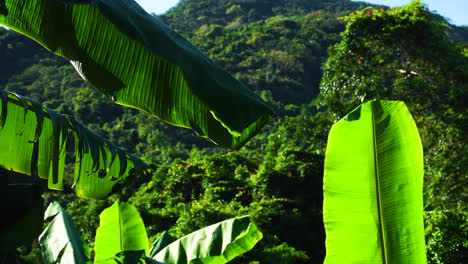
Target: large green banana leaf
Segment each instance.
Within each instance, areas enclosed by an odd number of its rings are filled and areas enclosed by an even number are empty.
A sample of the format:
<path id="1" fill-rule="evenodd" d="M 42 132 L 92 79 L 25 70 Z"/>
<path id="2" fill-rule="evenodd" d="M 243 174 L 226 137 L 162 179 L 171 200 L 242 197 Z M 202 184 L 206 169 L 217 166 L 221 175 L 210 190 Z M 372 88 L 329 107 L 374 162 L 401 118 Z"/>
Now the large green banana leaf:
<path id="1" fill-rule="evenodd" d="M 175 241 L 159 251 L 154 250 L 157 254 L 150 257 L 157 261 L 170 264 L 209 264 L 222 264 L 227 262 L 239 255 L 250 250 L 262 238 L 262 234 L 257 228 L 250 216 L 245 216 L 227 220 L 207 227 L 194 232 L 182 238 Z"/>
<path id="2" fill-rule="evenodd" d="M 90 250 L 86 243 L 82 239 L 78 231 L 74 225 L 69 215 L 65 211 L 57 202 L 53 202 L 48 207 L 44 215 L 44 220 L 52 219 L 49 225 L 45 229 L 39 237 L 39 241 L 43 255 L 47 263 L 64 264 L 90 264 Z"/>
<path id="3" fill-rule="evenodd" d="M 327 252 L 325 263 L 397 264 L 402 263 L 426 263 L 423 220 L 423 159 L 422 146 L 416 125 L 404 103 L 395 101 L 370 101 L 360 106 L 334 125 L 329 134 L 325 160 L 324 191 L 324 220 L 326 231 L 326 246 Z"/>
<path id="4" fill-rule="evenodd" d="M 146 258 L 149 254 L 149 244 L 144 224 L 136 208 L 132 205 L 125 203 L 115 202 L 112 206 L 104 210 L 100 216 L 100 225 L 96 232 L 95 243 L 95 264 L 106 263 L 115 263 L 114 257 L 119 254 L 125 255 L 117 257 L 124 259 L 135 259 Z"/>
<path id="5" fill-rule="evenodd" d="M 49 189 L 63 190 L 64 163 L 67 154 L 65 149 L 74 142 L 76 159 L 73 186 L 78 196 L 97 199 L 105 198 L 111 191 L 114 185 L 132 174 L 143 172 L 146 166 L 142 161 L 127 154 L 107 140 L 89 130 L 71 117 L 58 114 L 54 111 L 41 106 L 38 102 L 0 89 L 0 167 L 26 174 L 38 176 L 48 180 Z M 73 133 L 73 138 L 68 134 Z"/>
<path id="6" fill-rule="evenodd" d="M 134 0 L 0 0 L 0 23 L 35 40 L 51 51 L 70 60 L 82 77 L 117 103 L 137 108 L 172 124 L 193 129 L 201 136 L 207 137 L 224 147 L 239 148 L 263 126 L 271 117 L 272 111 L 261 99 L 200 51 L 156 18 L 149 15 Z"/>

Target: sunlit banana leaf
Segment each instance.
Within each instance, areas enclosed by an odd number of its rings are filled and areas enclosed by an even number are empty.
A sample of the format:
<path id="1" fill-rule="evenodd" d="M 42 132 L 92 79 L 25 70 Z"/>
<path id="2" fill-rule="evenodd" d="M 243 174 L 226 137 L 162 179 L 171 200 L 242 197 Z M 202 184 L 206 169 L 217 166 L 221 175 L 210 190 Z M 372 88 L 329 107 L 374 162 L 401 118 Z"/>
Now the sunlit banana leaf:
<path id="1" fill-rule="evenodd" d="M 122 181 L 129 175 L 145 171 L 145 165 L 142 161 L 127 154 L 109 141 L 94 133 L 72 118 L 68 116 L 61 115 L 52 110 L 42 107 L 38 102 L 0 89 L 0 167 L 29 175 L 34 175 L 48 180 L 49 189 L 64 190 L 63 177 L 67 146 L 75 145 L 75 153 L 76 159 L 73 186 L 78 196 L 97 199 L 105 198 L 112 190 L 115 184 Z M 73 136 L 68 135 L 73 132 Z"/>
<path id="2" fill-rule="evenodd" d="M 327 252 L 325 263 L 367 263 L 371 264 L 386 263 L 426 263 L 423 220 L 423 159 L 422 146 L 416 125 L 403 102 L 391 101 L 370 101 L 360 106 L 334 125 L 329 134 L 325 160 L 324 191 L 324 220 L 326 231 L 326 244 Z"/>
<path id="3" fill-rule="evenodd" d="M 111 206 L 103 211 L 100 216 L 100 225 L 96 232 L 95 243 L 95 264 L 104 263 L 116 263 L 115 260 L 124 259 L 131 259 L 138 260 L 149 256 L 149 244 L 144 224 L 137 210 L 134 206 L 126 203 L 116 202 Z"/>
<path id="4" fill-rule="evenodd" d="M 82 239 L 78 231 L 74 225 L 69 215 L 65 211 L 57 202 L 53 202 L 49 206 L 46 211 L 44 216 L 44 220 L 52 219 L 50 223 L 39 237 L 39 241 L 43 255 L 47 263 L 66 264 L 91 264 L 90 257 L 90 250 L 86 243 Z"/>
<path id="5" fill-rule="evenodd" d="M 128 0 L 0 0 L 0 23 L 35 40 L 51 51 L 70 60 L 82 77 L 95 87 L 118 103 L 140 109 L 175 125 L 193 129 L 201 136 L 207 137 L 224 147 L 239 148 L 263 126 L 271 117 L 272 111 L 262 100 L 191 44 L 160 21 L 146 13 L 135 1 Z"/>
<path id="6" fill-rule="evenodd" d="M 150 256 L 155 260 L 160 262 L 172 264 L 203 263 L 211 263 L 222 264 L 227 262 L 239 255 L 252 249 L 257 242 L 262 238 L 262 234 L 252 220 L 250 216 L 242 216 L 244 217 L 235 218 L 224 221 L 207 227 L 194 232 L 172 243 L 158 252 L 155 256 Z"/>

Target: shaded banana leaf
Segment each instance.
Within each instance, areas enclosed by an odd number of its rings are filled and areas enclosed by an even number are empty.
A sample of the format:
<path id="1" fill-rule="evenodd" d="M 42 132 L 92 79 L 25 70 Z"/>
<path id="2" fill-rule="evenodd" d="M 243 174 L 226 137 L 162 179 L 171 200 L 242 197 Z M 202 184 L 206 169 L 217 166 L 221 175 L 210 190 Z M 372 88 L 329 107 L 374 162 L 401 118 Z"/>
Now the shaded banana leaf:
<path id="1" fill-rule="evenodd" d="M 325 160 L 324 191 L 324 220 L 326 231 L 326 244 L 327 252 L 325 263 L 426 263 L 423 218 L 423 155 L 421 142 L 416 125 L 404 103 L 395 101 L 370 101 L 360 106 L 334 125 L 329 134 Z"/>
<path id="2" fill-rule="evenodd" d="M 86 243 L 82 239 L 78 231 L 74 225 L 69 215 L 65 211 L 57 202 L 53 202 L 48 207 L 44 215 L 44 220 L 52 219 L 50 223 L 39 237 L 39 241 L 43 255 L 47 263 L 66 264 L 90 264 L 90 250 Z"/>
<path id="3" fill-rule="evenodd" d="M 150 258 L 146 257 L 144 250 L 126 250 L 121 252 L 120 252 L 113 257 L 112 261 L 109 261 L 109 263 L 116 264 L 166 264 L 164 263 L 158 262 Z"/>
<path id="4" fill-rule="evenodd" d="M 199 50 L 156 18 L 148 14 L 133 0 L 83 0 L 79 1 L 55 0 L 0 0 L 0 23 L 35 40 L 51 51 L 70 60 L 82 77 L 117 103 L 142 110 L 171 124 L 192 129 L 201 136 L 206 137 L 223 146 L 233 148 L 239 148 L 261 128 L 272 116 L 272 111 L 262 100 Z"/>
<path id="5" fill-rule="evenodd" d="M 149 255 L 149 244 L 144 224 L 136 208 L 132 205 L 125 203 L 115 202 L 112 206 L 104 210 L 100 216 L 100 225 L 96 232 L 95 243 L 95 264 L 104 263 L 115 263 L 116 260 L 130 259 L 137 260 L 143 259 Z M 139 252 L 142 254 L 134 254 Z"/>
<path id="6" fill-rule="evenodd" d="M 257 242 L 262 238 L 262 234 L 252 220 L 250 216 L 245 216 L 231 219 L 203 228 L 177 240 L 161 250 L 155 255 L 150 257 L 159 262 L 172 264 L 203 263 L 213 263 L 220 264 L 228 262 L 237 256 L 252 249 Z"/>
<path id="7" fill-rule="evenodd" d="M 116 254 L 112 259 L 113 260 L 105 263 L 127 264 L 145 264 L 147 263 L 145 254 L 144 250 L 126 250 Z"/>
<path id="8" fill-rule="evenodd" d="M 150 256 L 154 256 L 160 251 L 167 246 L 176 240 L 176 239 L 169 235 L 167 231 L 164 231 L 152 244 L 150 250 Z"/>
<path id="9" fill-rule="evenodd" d="M 52 110 L 41 106 L 38 102 L 0 89 L 0 167 L 22 173 L 48 179 L 48 185 L 50 189 L 63 190 L 64 163 L 67 154 L 65 148 L 74 142 L 76 159 L 73 186 L 78 196 L 97 199 L 105 198 L 112 190 L 115 184 L 122 181 L 129 175 L 144 172 L 146 166 L 142 161 L 127 154 L 112 143 L 91 131 L 71 117 L 59 114 Z M 70 137 L 69 133 L 73 133 L 74 137 Z"/>

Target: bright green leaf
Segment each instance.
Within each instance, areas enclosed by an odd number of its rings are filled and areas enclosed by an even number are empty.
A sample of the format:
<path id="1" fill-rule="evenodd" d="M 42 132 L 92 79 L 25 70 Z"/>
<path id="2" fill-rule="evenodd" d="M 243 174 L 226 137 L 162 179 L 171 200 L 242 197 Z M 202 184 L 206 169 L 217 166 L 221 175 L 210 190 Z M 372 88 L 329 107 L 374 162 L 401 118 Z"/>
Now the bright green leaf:
<path id="1" fill-rule="evenodd" d="M 105 198 L 112 190 L 115 184 L 124 180 L 128 175 L 143 172 L 146 166 L 142 161 L 127 154 L 107 140 L 92 132 L 80 123 L 71 117 L 59 114 L 52 110 L 41 106 L 38 102 L 0 89 L 0 150 L 0 167 L 11 170 L 48 179 L 49 189 L 63 190 L 64 165 L 66 157 L 66 147 L 74 142 L 76 159 L 73 186 L 78 196 L 97 199 Z M 73 133 L 74 138 L 70 137 L 69 133 Z"/>
<path id="2" fill-rule="evenodd" d="M 426 263 L 426 256 L 424 240 L 423 211 L 423 158 L 422 147 L 417 128 L 408 110 L 403 102 L 389 101 L 370 101 L 360 106 L 334 125 L 329 134 L 325 160 L 324 191 L 324 220 L 326 231 L 326 241 L 327 255 L 324 263 L 367 263 L 371 264 L 384 263 Z"/>
<path id="3" fill-rule="evenodd" d="M 72 222 L 71 218 L 57 202 L 52 202 L 46 210 L 44 217 L 45 220 L 53 218 L 49 224 L 39 237 L 39 241 L 42 251 L 43 256 L 48 263 L 67 264 L 87 264 L 91 263 L 90 258 L 90 250 L 86 243 L 82 239 L 78 231 Z"/>
<path id="4" fill-rule="evenodd" d="M 272 111 L 262 100 L 199 50 L 168 27 L 158 19 L 146 13 L 136 2 L 129 0 L 85 0 L 77 1 L 55 0 L 2 0 L 0 4 L 0 23 L 35 40 L 51 51 L 70 60 L 81 76 L 102 92 L 120 104 L 137 108 L 172 124 L 193 129 L 201 136 L 207 137 L 224 147 L 239 148 L 259 130 L 272 116 Z"/>
<path id="5" fill-rule="evenodd" d="M 207 227 L 194 232 L 172 243 L 158 252 L 155 256 L 150 256 L 155 260 L 165 263 L 176 264 L 185 264 L 190 263 L 205 264 L 212 263 L 220 264 L 228 262 L 237 256 L 252 249 L 255 244 L 262 238 L 262 234 L 252 220 L 250 216 L 242 216 L 244 217 L 235 218 L 224 221 Z"/>
<path id="6" fill-rule="evenodd" d="M 117 256 L 119 259 L 130 258 L 134 260 L 135 254 L 126 254 L 130 252 L 138 252 L 139 250 L 143 250 L 144 256 L 149 256 L 149 244 L 144 224 L 136 208 L 132 205 L 125 203 L 115 202 L 112 206 L 104 210 L 100 216 L 100 225 L 96 232 L 95 243 L 95 264 L 104 263 L 114 263 L 112 259 Z M 126 253 L 120 253 L 124 251 L 129 251 Z"/>

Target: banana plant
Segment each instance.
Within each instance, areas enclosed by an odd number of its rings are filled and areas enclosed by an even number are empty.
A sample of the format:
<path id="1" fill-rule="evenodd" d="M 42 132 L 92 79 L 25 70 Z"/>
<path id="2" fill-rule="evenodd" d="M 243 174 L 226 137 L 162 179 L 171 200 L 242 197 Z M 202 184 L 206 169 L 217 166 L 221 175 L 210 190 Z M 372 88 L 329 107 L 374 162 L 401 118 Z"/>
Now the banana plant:
<path id="1" fill-rule="evenodd" d="M 147 263 L 152 264 L 159 263 L 174 264 L 205 263 L 220 264 L 228 262 L 237 256 L 250 250 L 263 237 L 250 216 L 234 218 L 203 228 L 177 240 L 173 238 L 165 232 L 149 246 L 144 224 L 138 212 L 135 207 L 127 203 L 115 202 L 112 206 L 104 210 L 100 216 L 100 225 L 96 232 L 94 253 L 94 264 L 132 264 Z M 85 264 L 90 263 L 89 251 L 75 230 L 69 217 L 63 209 L 56 203 L 52 203 L 47 210 L 46 218 L 52 215 L 55 217 L 39 238 L 41 247 L 48 263 Z M 56 221 L 57 216 L 61 219 L 67 219 L 67 221 Z"/>
<path id="2" fill-rule="evenodd" d="M 326 232 L 326 245 L 327 253 L 324 263 L 367 263 L 371 264 L 404 263 L 426 263 L 423 218 L 423 155 L 421 142 L 416 125 L 405 104 L 397 101 L 370 101 L 363 104 L 333 125 L 329 134 L 325 160 L 324 183 L 324 221 Z"/>
<path id="3" fill-rule="evenodd" d="M 236 149 L 245 144 L 272 116 L 272 110 L 257 96 L 199 50 L 156 18 L 148 14 L 134 0 L 1 0 L 0 5 L 0 23 L 33 39 L 51 51 L 68 59 L 82 77 L 92 85 L 117 103 L 139 109 L 174 125 L 193 129 L 200 136 L 209 138 L 221 146 Z"/>
<path id="4" fill-rule="evenodd" d="M 136 260 L 142 259 L 144 261 L 149 254 L 149 243 L 144 224 L 137 210 L 134 206 L 127 203 L 115 202 L 112 206 L 104 210 L 100 215 L 100 225 L 96 232 L 95 241 L 95 253 L 94 264 L 115 263 L 114 257 L 118 258 L 123 256 L 126 259 L 130 257 Z M 125 263 L 129 263 L 128 259 Z"/>
<path id="5" fill-rule="evenodd" d="M 159 244 L 155 243 L 150 251 L 152 253 L 151 258 L 156 261 L 171 264 L 202 263 L 207 264 L 211 263 L 216 264 L 223 264 L 252 249 L 257 242 L 262 239 L 262 234 L 252 220 L 250 216 L 244 216 L 223 221 L 196 231 L 173 242 L 164 247 L 155 247 Z"/>
<path id="6" fill-rule="evenodd" d="M 64 190 L 64 166 L 68 153 L 67 148 L 75 149 L 75 169 L 72 187 L 79 197 L 98 199 L 105 198 L 112 190 L 116 183 L 122 182 L 125 178 L 138 173 L 145 173 L 148 167 L 143 161 L 126 153 L 115 145 L 97 134 L 91 131 L 70 116 L 61 115 L 50 109 L 44 107 L 34 100 L 9 92 L 0 89 L 0 167 L 5 169 L 36 176 L 48 180 L 48 188 L 58 190 Z"/>
<path id="7" fill-rule="evenodd" d="M 49 263 L 77 263 L 90 264 L 90 249 L 87 244 L 83 241 L 79 232 L 75 226 L 71 218 L 61 206 L 58 202 L 53 202 L 48 207 L 44 215 L 44 220 L 50 220 L 49 224 L 40 235 L 38 240 L 45 260 Z"/>

